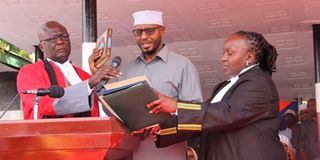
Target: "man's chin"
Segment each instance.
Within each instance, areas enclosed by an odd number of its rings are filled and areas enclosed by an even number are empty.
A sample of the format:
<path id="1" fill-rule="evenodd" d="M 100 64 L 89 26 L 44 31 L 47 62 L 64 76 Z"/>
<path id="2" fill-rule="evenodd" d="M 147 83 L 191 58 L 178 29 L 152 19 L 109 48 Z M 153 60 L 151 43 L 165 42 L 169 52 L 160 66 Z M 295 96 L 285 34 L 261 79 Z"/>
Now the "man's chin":
<path id="1" fill-rule="evenodd" d="M 141 51 L 144 53 L 142 54 L 151 55 L 154 53 L 154 50 L 147 50 L 145 51 Z"/>
<path id="2" fill-rule="evenodd" d="M 143 54 L 151 55 L 155 53 L 156 52 L 156 48 L 154 47 L 150 47 L 152 46 L 145 48 L 144 48 L 140 46 L 139 46 Z"/>
<path id="3" fill-rule="evenodd" d="M 56 57 L 56 60 L 61 63 L 63 63 L 67 61 L 69 56 L 65 54 L 58 54 L 60 55 Z"/>

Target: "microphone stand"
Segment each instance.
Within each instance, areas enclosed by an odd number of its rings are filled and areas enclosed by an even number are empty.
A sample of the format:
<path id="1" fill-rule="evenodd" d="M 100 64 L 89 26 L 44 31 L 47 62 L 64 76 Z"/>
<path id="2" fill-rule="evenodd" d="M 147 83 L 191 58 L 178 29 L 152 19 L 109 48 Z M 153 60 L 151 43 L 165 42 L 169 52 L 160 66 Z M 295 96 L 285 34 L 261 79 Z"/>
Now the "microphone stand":
<path id="1" fill-rule="evenodd" d="M 38 115 L 39 101 L 39 97 L 40 96 L 36 95 L 34 103 L 34 113 L 33 111 L 34 116 L 33 116 L 35 120 L 38 119 Z"/>

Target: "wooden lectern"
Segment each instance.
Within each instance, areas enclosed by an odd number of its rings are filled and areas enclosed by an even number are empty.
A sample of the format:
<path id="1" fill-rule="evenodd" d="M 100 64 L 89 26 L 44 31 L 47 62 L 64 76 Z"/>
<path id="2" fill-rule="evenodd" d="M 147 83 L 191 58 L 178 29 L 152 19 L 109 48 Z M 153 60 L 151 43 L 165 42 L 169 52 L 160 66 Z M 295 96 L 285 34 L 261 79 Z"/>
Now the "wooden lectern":
<path id="1" fill-rule="evenodd" d="M 123 159 L 129 155 L 131 155 L 134 148 L 136 148 L 140 141 L 139 137 L 132 136 L 118 120 L 114 118 L 96 118 L 91 117 L 87 118 L 72 118 L 50 119 L 31 120 L 9 121 L 0 121 L 0 159 L 3 160 L 114 160 Z"/>

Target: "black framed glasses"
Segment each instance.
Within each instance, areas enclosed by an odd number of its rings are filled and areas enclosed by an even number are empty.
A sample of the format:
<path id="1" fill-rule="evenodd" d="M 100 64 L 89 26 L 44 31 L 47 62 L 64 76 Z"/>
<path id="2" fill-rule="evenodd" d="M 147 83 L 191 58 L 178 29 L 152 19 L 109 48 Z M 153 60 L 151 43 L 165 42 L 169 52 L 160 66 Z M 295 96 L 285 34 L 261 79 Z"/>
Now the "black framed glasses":
<path id="1" fill-rule="evenodd" d="M 46 41 L 52 43 L 57 41 L 58 37 L 59 38 L 64 41 L 70 40 L 69 39 L 69 34 L 67 33 L 63 33 L 61 34 L 55 35 L 50 38 L 42 40 L 39 42 Z"/>
<path id="2" fill-rule="evenodd" d="M 138 37 L 142 36 L 143 32 L 144 32 L 149 36 L 153 35 L 154 34 L 156 29 L 160 28 L 162 26 L 157 26 L 159 27 L 150 28 L 152 27 L 148 28 L 140 29 L 135 29 L 132 31 L 134 35 L 134 36 Z"/>

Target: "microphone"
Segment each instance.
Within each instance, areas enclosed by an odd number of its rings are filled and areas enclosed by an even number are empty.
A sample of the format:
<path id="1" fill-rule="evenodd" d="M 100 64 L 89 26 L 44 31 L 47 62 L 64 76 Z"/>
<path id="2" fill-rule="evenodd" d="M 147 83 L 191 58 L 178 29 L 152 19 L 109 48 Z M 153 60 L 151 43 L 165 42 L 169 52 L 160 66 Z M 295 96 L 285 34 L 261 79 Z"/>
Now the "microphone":
<path id="1" fill-rule="evenodd" d="M 37 96 L 41 96 L 48 95 L 50 97 L 55 98 L 59 98 L 63 96 L 64 94 L 64 89 L 61 87 L 56 85 L 52 85 L 54 86 L 51 86 L 47 89 L 42 88 L 34 90 L 26 90 L 21 93 L 26 94 L 36 94 Z"/>
<path id="2" fill-rule="evenodd" d="M 110 63 L 111 67 L 116 68 L 118 68 L 119 67 L 121 62 L 121 58 L 118 56 L 114 57 L 111 61 L 111 65 Z M 104 80 L 100 81 L 96 88 L 96 91 L 99 92 L 104 86 L 108 81 L 109 80 Z"/>

